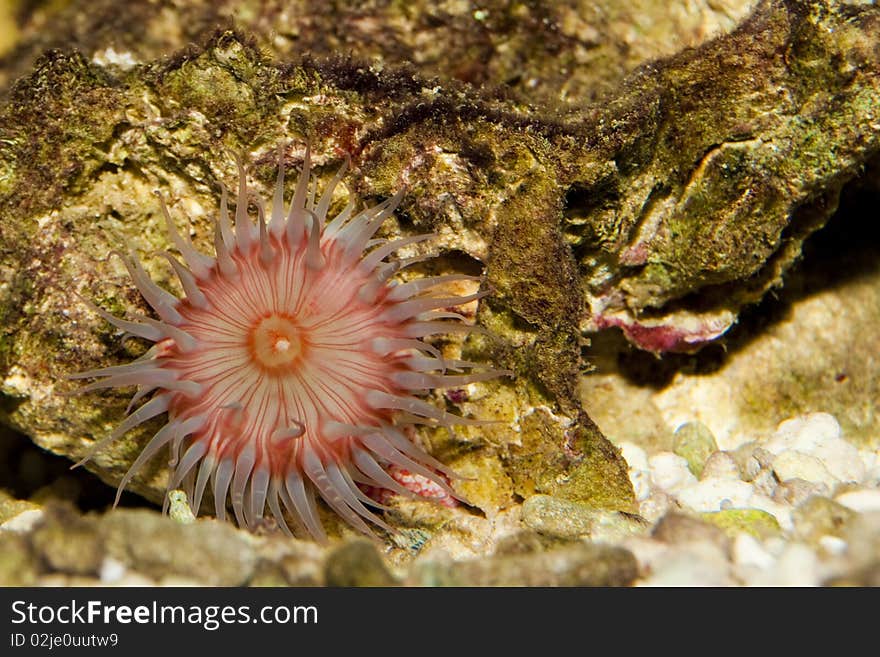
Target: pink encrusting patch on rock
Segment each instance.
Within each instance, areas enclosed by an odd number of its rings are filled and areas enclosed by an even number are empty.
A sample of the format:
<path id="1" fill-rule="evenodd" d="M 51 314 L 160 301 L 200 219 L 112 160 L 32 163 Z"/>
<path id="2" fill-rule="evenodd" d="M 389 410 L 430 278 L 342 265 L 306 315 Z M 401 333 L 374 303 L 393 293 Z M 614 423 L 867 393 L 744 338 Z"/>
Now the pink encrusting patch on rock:
<path id="1" fill-rule="evenodd" d="M 695 351 L 707 343 L 719 337 L 729 329 L 733 322 L 732 316 L 705 320 L 690 319 L 677 322 L 675 318 L 665 318 L 652 322 L 635 320 L 617 315 L 599 314 L 593 318 L 592 325 L 595 331 L 616 327 L 622 330 L 627 340 L 639 348 L 656 354 L 670 352 L 681 352 L 686 353 Z"/>
<path id="2" fill-rule="evenodd" d="M 158 316 L 123 320 L 93 307 L 105 319 L 121 329 L 156 343 L 145 356 L 131 363 L 80 373 L 75 378 L 101 377 L 81 390 L 137 385 L 134 402 L 150 397 L 105 439 L 93 446 L 84 460 L 140 423 L 167 412 L 169 421 L 152 437 L 119 485 L 120 492 L 139 468 L 166 445 L 171 453 L 168 489 L 183 487 L 197 512 L 208 484 L 213 488 L 216 516 L 224 519 L 228 499 L 240 526 L 253 526 L 268 509 L 282 528 L 289 532 L 284 510 L 318 540 L 326 538 L 315 504 L 318 496 L 356 529 L 370 534 L 368 522 L 391 531 L 361 487 L 367 486 L 409 495 L 413 487 L 394 472 L 420 478 L 435 497 L 456 498 L 447 478 L 456 475 L 405 436 L 404 427 L 420 424 L 448 426 L 481 422 L 456 416 L 420 398 L 426 391 L 491 379 L 508 372 L 466 361 L 445 359 L 424 338 L 435 334 L 475 330 L 448 309 L 483 297 L 484 291 L 464 296 L 433 295 L 430 291 L 447 284 L 480 278 L 452 274 L 397 283 L 392 279 L 401 268 L 424 259 L 386 260 L 399 248 L 432 237 L 426 234 L 387 242 L 372 237 L 399 204 L 403 193 L 357 213 L 352 202 L 328 222 L 327 213 L 345 165 L 318 199 L 310 185 L 310 151 L 306 149 L 301 174 L 287 212 L 284 208 L 284 167 L 280 167 L 268 223 L 260 201 L 256 224 L 249 215 L 246 175 L 241 163 L 234 228 L 230 220 L 224 188 L 214 235 L 215 256 L 205 256 L 179 235 L 162 200 L 169 231 L 183 262 L 166 253 L 186 295 L 180 299 L 154 284 L 133 255 L 122 258 L 137 287 Z"/>

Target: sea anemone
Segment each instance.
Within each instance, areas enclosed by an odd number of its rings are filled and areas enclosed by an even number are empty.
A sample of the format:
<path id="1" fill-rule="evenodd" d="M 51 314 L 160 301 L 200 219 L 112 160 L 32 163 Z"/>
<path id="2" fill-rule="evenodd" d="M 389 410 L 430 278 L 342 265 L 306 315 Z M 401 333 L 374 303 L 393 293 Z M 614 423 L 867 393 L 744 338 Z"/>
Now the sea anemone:
<path id="1" fill-rule="evenodd" d="M 389 259 L 398 249 L 433 237 L 423 234 L 389 241 L 374 239 L 374 234 L 397 207 L 404 192 L 356 213 L 353 201 L 328 221 L 333 194 L 348 166 L 347 160 L 317 200 L 310 174 L 310 149 L 306 146 L 302 169 L 288 211 L 284 211 L 284 164 L 281 156 L 268 224 L 263 202 L 257 199 L 257 222 L 251 220 L 245 167 L 240 159 L 234 226 L 230 222 L 226 188 L 222 188 L 219 217 L 214 220 L 214 257 L 205 256 L 177 231 L 162 196 L 157 192 L 171 238 L 183 262 L 164 251 L 186 295 L 181 299 L 154 284 L 135 255 L 118 254 L 143 297 L 159 317 L 118 318 L 86 301 L 95 312 L 122 331 L 156 343 L 134 362 L 78 373 L 73 378 L 100 378 L 78 391 L 137 386 L 131 406 L 149 397 L 108 436 L 92 446 L 80 464 L 139 424 L 167 412 L 167 422 L 148 442 L 120 482 L 116 500 L 137 470 L 166 445 L 170 448 L 168 489 L 183 488 L 197 513 L 208 483 L 213 487 L 215 516 L 225 518 L 228 497 L 239 526 L 252 527 L 263 517 L 266 505 L 283 531 L 290 533 L 282 508 L 317 541 L 326 538 L 317 510 L 317 496 L 360 532 L 372 533 L 367 521 L 386 530 L 394 531 L 374 510 L 382 507 L 363 492 L 368 487 L 414 495 L 387 473 L 392 466 L 423 476 L 456 497 L 448 482 L 455 474 L 407 437 L 411 425 L 443 426 L 480 423 L 443 410 L 422 398 L 426 391 L 490 379 L 508 373 L 467 361 L 447 359 L 424 338 L 438 334 L 479 330 L 450 309 L 485 296 L 485 290 L 464 296 L 435 296 L 429 291 L 445 284 L 482 279 L 456 274 L 394 281 L 397 271 L 427 258 Z"/>

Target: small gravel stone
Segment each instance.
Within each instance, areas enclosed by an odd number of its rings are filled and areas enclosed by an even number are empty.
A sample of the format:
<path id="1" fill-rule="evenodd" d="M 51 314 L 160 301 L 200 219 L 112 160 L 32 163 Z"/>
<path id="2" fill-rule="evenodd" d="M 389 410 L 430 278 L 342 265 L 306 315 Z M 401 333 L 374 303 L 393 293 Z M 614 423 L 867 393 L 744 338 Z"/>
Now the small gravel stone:
<path id="1" fill-rule="evenodd" d="M 846 550 L 848 546 L 846 541 L 836 536 L 824 535 L 818 539 L 818 546 L 827 553 L 836 556 L 842 555 Z"/>
<path id="2" fill-rule="evenodd" d="M 804 544 L 798 543 L 791 543 L 786 545 L 772 567 L 758 571 L 745 583 L 755 586 L 790 586 L 794 587 L 815 586 L 820 585 L 820 572 L 818 558 L 814 551 Z"/>
<path id="3" fill-rule="evenodd" d="M 678 491 L 677 498 L 682 504 L 696 511 L 717 511 L 722 509 L 724 502 L 731 507 L 739 508 L 746 507 L 753 493 L 753 486 L 749 483 L 735 480 L 710 478 L 695 483 Z"/>
<path id="4" fill-rule="evenodd" d="M 840 426 L 834 417 L 826 413 L 814 413 L 782 422 L 765 446 L 767 450 L 777 455 L 788 450 L 794 450 L 814 457 L 819 460 L 832 476 L 841 481 L 860 482 L 866 473 L 865 466 L 857 448 L 842 438 Z"/>
<path id="5" fill-rule="evenodd" d="M 679 544 L 675 549 L 669 549 L 655 556 L 651 566 L 651 570 L 645 578 L 638 583 L 642 586 L 731 586 L 737 583 L 731 576 L 729 564 L 725 549 L 705 541 Z"/>
<path id="6" fill-rule="evenodd" d="M 700 422 L 689 422 L 680 426 L 675 432 L 673 442 L 673 452 L 685 459 L 691 472 L 697 477 L 701 477 L 707 459 L 719 449 L 710 429 Z"/>
<path id="7" fill-rule="evenodd" d="M 678 512 L 670 512 L 659 521 L 652 532 L 652 536 L 657 540 L 672 544 L 688 543 L 698 541 L 708 541 L 726 550 L 728 549 L 728 539 L 726 534 L 716 526 L 702 519 Z"/>
<path id="8" fill-rule="evenodd" d="M 802 479 L 794 478 L 781 483 L 776 487 L 772 493 L 772 498 L 775 502 L 793 507 L 797 506 L 812 496 L 827 496 L 830 492 L 827 485 L 819 483 L 809 482 Z"/>
<path id="9" fill-rule="evenodd" d="M 126 565 L 112 558 L 107 557 L 102 562 L 99 573 L 99 578 L 102 584 L 116 584 L 123 578 L 127 571 Z"/>
<path id="10" fill-rule="evenodd" d="M 651 474 L 648 470 L 648 456 L 642 448 L 632 443 L 620 443 L 620 452 L 629 467 L 629 480 L 632 485 L 637 500 L 641 501 L 648 497 L 651 493 Z"/>
<path id="11" fill-rule="evenodd" d="M 751 441 L 740 446 L 735 450 L 729 452 L 738 464 L 741 474 L 741 478 L 746 481 L 752 481 L 762 470 L 769 468 L 775 455 L 763 448 L 759 442 L 755 441 Z"/>
<path id="12" fill-rule="evenodd" d="M 619 446 L 621 454 L 626 461 L 630 469 L 641 470 L 648 470 L 648 458 L 644 449 L 630 442 L 621 442 Z"/>
<path id="13" fill-rule="evenodd" d="M 880 450 L 874 450 L 865 449 L 859 450 L 859 454 L 866 471 L 866 477 L 875 473 L 875 469 L 880 465 Z"/>
<path id="14" fill-rule="evenodd" d="M 20 533 L 28 532 L 32 529 L 42 520 L 44 514 L 43 509 L 33 508 L 24 511 L 8 519 L 0 525 L 0 531 L 8 531 Z"/>
<path id="15" fill-rule="evenodd" d="M 670 493 L 678 488 L 691 485 L 696 482 L 696 478 L 691 472 L 685 459 L 671 452 L 661 452 L 649 458 L 651 478 L 654 485 Z"/>
<path id="16" fill-rule="evenodd" d="M 841 537 L 846 523 L 853 519 L 856 515 L 854 511 L 828 498 L 816 496 L 809 498 L 792 511 L 792 517 L 796 536 L 805 541 L 816 544 L 822 536 L 828 535 Z"/>
<path id="17" fill-rule="evenodd" d="M 611 510 L 599 509 L 577 502 L 561 499 L 546 495 L 535 495 L 526 500 L 522 508 L 522 520 L 529 527 L 542 534 L 559 538 L 575 538 L 588 535 L 593 541 L 619 542 L 622 537 L 643 531 L 646 525 L 645 521 L 635 516 Z"/>
<path id="18" fill-rule="evenodd" d="M 750 499 L 748 506 L 753 509 L 766 512 L 774 517 L 781 528 L 787 531 L 793 528 L 792 509 L 787 505 L 777 503 L 767 496 L 756 492 Z"/>
<path id="19" fill-rule="evenodd" d="M 760 569 L 769 569 L 774 565 L 775 559 L 761 544 L 753 535 L 745 532 L 738 533 L 734 541 L 732 553 L 734 562 L 739 566 L 744 567 L 750 567 Z"/>
<path id="20" fill-rule="evenodd" d="M 466 561 L 429 561 L 417 562 L 411 570 L 409 583 L 418 586 L 628 586 L 634 582 L 638 574 L 638 564 L 632 553 L 623 548 L 583 542 L 542 552 L 487 557 Z"/>
<path id="21" fill-rule="evenodd" d="M 372 587 L 393 586 L 398 583 L 385 565 L 374 544 L 366 539 L 354 539 L 343 544 L 331 552 L 327 557 L 324 570 L 326 586 L 357 587 Z"/>
<path id="22" fill-rule="evenodd" d="M 702 470 L 701 479 L 717 478 L 722 479 L 740 480 L 741 474 L 736 462 L 733 457 L 729 452 L 721 451 L 716 451 L 709 456 Z"/>
<path id="23" fill-rule="evenodd" d="M 774 433 L 763 446 L 774 455 L 788 449 L 798 449 L 807 453 L 812 453 L 817 446 L 825 442 L 839 439 L 842 432 L 837 421 L 832 415 L 825 413 L 813 413 L 788 419 L 780 423 Z"/>
<path id="24" fill-rule="evenodd" d="M 843 482 L 853 482 L 858 483 L 862 481 L 866 473 L 866 469 L 857 449 L 843 438 L 818 446 L 811 454 L 819 459 L 833 476 Z"/>
<path id="25" fill-rule="evenodd" d="M 775 457 L 772 464 L 773 470 L 779 480 L 783 482 L 794 479 L 800 479 L 810 482 L 823 484 L 830 489 L 834 488 L 839 480 L 830 473 L 821 460 L 808 454 L 795 450 L 784 450 Z"/>
<path id="26" fill-rule="evenodd" d="M 654 492 L 647 498 L 640 503 L 639 511 L 641 516 L 650 522 L 655 522 L 665 515 L 669 510 L 675 506 L 675 502 L 672 497 L 660 490 Z"/>
<path id="27" fill-rule="evenodd" d="M 846 492 L 835 497 L 835 501 L 844 506 L 855 511 L 863 513 L 867 512 L 880 511 L 880 489 L 860 489 Z"/>
<path id="28" fill-rule="evenodd" d="M 647 470 L 637 470 L 629 469 L 629 478 L 633 488 L 637 501 L 641 501 L 647 499 L 650 495 L 652 491 L 651 484 L 651 473 Z"/>
<path id="29" fill-rule="evenodd" d="M 764 495 L 768 497 L 772 497 L 777 489 L 779 483 L 773 471 L 768 466 L 761 469 L 751 482 L 754 487 L 755 493 Z"/>
<path id="30" fill-rule="evenodd" d="M 546 495 L 536 495 L 527 499 L 522 506 L 522 519 L 525 524 L 539 533 L 564 538 L 573 538 L 589 534 L 594 522 L 594 509 L 585 505 L 566 500 L 562 500 Z"/>
<path id="31" fill-rule="evenodd" d="M 701 514 L 702 518 L 726 532 L 729 536 L 734 537 L 742 533 L 746 533 L 762 539 L 780 532 L 780 526 L 775 516 L 762 509 L 750 508 L 748 509 L 727 509 L 719 511 Z"/>

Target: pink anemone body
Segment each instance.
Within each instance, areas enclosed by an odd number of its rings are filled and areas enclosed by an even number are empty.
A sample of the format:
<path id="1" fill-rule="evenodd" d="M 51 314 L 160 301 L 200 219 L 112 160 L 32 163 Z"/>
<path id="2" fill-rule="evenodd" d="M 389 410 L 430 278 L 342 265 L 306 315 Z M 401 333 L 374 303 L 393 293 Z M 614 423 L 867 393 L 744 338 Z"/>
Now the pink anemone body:
<path id="1" fill-rule="evenodd" d="M 489 379 L 505 373 L 465 361 L 446 359 L 423 338 L 440 333 L 474 330 L 448 309 L 485 295 L 437 296 L 430 291 L 449 282 L 481 279 L 462 275 L 436 276 L 398 284 L 393 277 L 403 267 L 424 258 L 387 261 L 400 247 L 432 237 L 423 235 L 389 241 L 372 238 L 398 204 L 403 193 L 356 214 L 352 202 L 329 221 L 327 216 L 334 190 L 346 169 L 344 165 L 318 200 L 310 186 L 310 155 L 308 147 L 289 210 L 284 210 L 284 168 L 281 162 L 269 222 L 259 201 L 257 223 L 249 218 L 246 174 L 241 166 L 234 228 L 230 220 L 225 189 L 214 231 L 215 256 L 203 255 L 178 233 L 160 196 L 169 231 L 183 262 L 165 252 L 186 294 L 181 299 L 154 284 L 134 255 L 122 258 L 134 282 L 158 318 L 119 319 L 93 306 L 94 310 L 118 328 L 156 343 L 143 357 L 131 363 L 77 374 L 75 378 L 99 378 L 81 391 L 121 386 L 138 386 L 133 403 L 150 397 L 121 423 L 111 435 L 93 446 L 84 460 L 140 423 L 167 412 L 168 421 L 148 442 L 120 483 L 120 493 L 140 466 L 167 445 L 171 451 L 168 489 L 183 487 L 196 513 L 209 483 L 213 489 L 216 516 L 224 519 L 229 499 L 239 525 L 253 527 L 268 509 L 285 532 L 288 516 L 318 540 L 326 539 L 315 501 L 319 497 L 356 529 L 371 534 L 368 523 L 393 531 L 374 510 L 379 505 L 361 489 L 382 489 L 413 496 L 388 470 L 404 469 L 426 478 L 452 497 L 457 497 L 445 479 L 455 475 L 405 435 L 407 424 L 446 426 L 479 422 L 454 415 L 420 398 L 424 391 Z"/>

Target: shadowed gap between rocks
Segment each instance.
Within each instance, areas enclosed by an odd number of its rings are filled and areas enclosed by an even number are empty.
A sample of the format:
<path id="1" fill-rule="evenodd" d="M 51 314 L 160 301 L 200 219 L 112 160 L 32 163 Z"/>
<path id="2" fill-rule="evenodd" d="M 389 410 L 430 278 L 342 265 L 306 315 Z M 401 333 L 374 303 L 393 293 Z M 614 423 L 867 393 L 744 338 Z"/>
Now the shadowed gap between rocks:
<path id="1" fill-rule="evenodd" d="M 694 375 L 708 374 L 718 371 L 736 354 L 771 327 L 787 318 L 793 305 L 811 296 L 838 288 L 859 278 L 875 276 L 880 272 L 880 225 L 877 221 L 876 209 L 880 203 L 880 187 L 875 183 L 880 173 L 880 159 L 876 158 L 867 166 L 865 175 L 844 186 L 838 208 L 825 226 L 811 235 L 803 244 L 801 259 L 784 276 L 784 287 L 765 296 L 759 303 L 748 306 L 743 310 L 737 323 L 721 338 L 693 354 L 665 354 L 660 358 L 631 346 L 617 328 L 592 336 L 592 350 L 616 353 L 619 371 L 630 383 L 660 389 L 668 385 L 678 372 Z"/>

